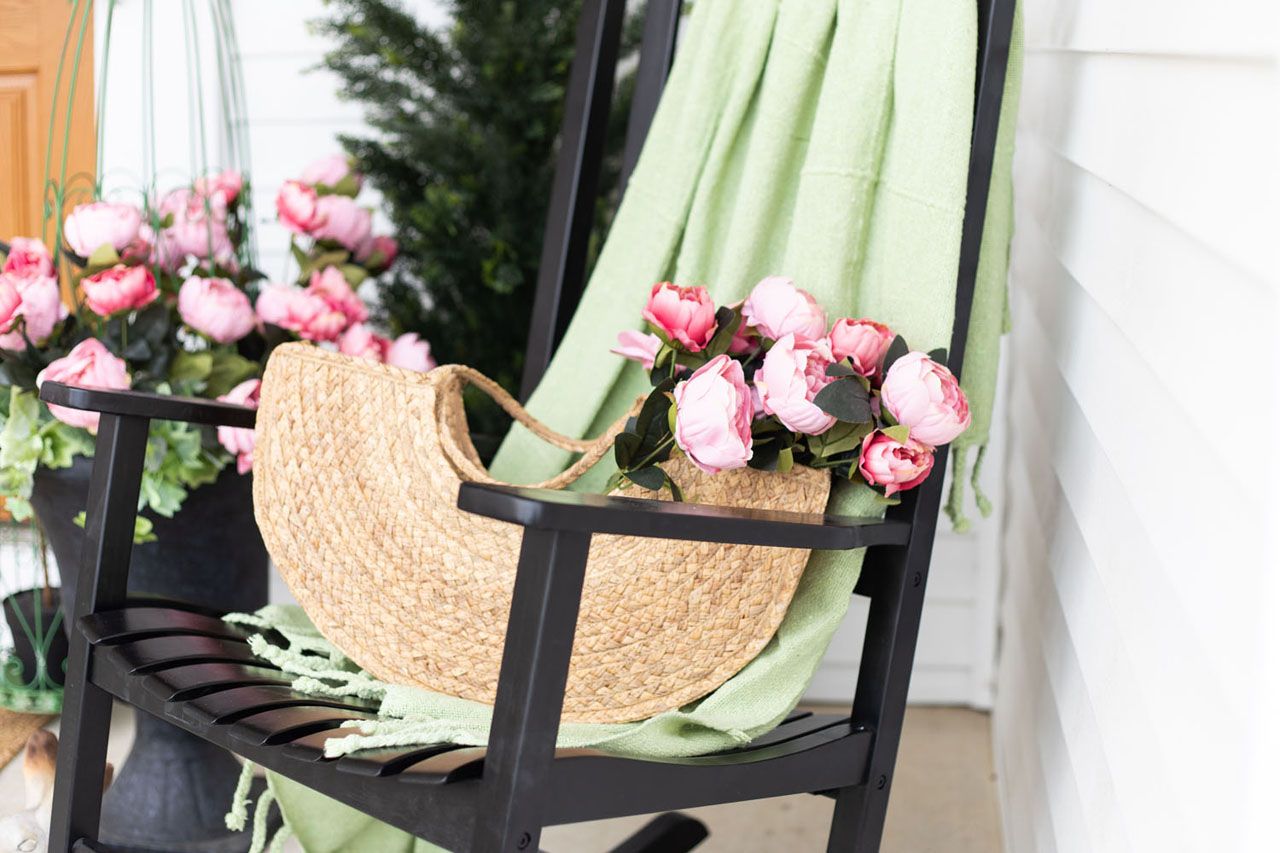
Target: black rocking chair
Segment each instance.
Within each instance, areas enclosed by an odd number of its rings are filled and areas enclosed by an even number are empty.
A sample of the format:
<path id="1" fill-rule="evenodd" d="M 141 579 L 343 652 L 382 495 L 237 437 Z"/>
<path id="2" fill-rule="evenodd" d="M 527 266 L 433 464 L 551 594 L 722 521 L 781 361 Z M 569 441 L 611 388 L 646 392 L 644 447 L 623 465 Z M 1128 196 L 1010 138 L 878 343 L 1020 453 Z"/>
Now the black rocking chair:
<path id="1" fill-rule="evenodd" d="M 146 437 L 153 418 L 252 428 L 255 412 L 216 402 L 45 384 L 40 396 L 52 404 L 102 412 L 87 511 L 87 534 L 74 616 L 49 850 L 103 851 L 97 839 L 111 703 L 116 698 L 396 827 L 450 849 L 503 853 L 536 850 L 544 826 L 801 793 L 829 796 L 836 801 L 827 850 L 870 852 L 879 848 L 900 736 L 940 502 L 946 449 L 940 449 L 934 475 L 880 520 L 754 512 L 475 484 L 463 485 L 457 501 L 463 510 L 525 527 L 488 749 L 443 745 L 382 750 L 326 761 L 322 744 L 345 722 L 373 709 L 294 693 L 286 676 L 249 652 L 243 633 L 201 610 L 128 601 L 126 584 Z M 555 742 L 590 538 L 597 533 L 818 549 L 870 548 L 855 594 L 870 597 L 870 614 L 851 714 L 794 716 L 745 747 L 714 755 L 662 761 L 625 759 L 587 750 L 556 750 Z M 537 293 L 524 388 L 537 384 L 583 287 L 586 249 L 623 17 L 624 0 L 586 0 L 580 22 Z M 949 367 L 959 374 L 964 352 L 1016 0 L 979 0 L 978 86 Z M 623 167 L 629 175 L 653 116 L 674 52 L 681 0 L 650 0 Z M 690 818 L 668 812 L 615 850 L 672 853 L 691 849 L 707 836 L 704 826 Z"/>

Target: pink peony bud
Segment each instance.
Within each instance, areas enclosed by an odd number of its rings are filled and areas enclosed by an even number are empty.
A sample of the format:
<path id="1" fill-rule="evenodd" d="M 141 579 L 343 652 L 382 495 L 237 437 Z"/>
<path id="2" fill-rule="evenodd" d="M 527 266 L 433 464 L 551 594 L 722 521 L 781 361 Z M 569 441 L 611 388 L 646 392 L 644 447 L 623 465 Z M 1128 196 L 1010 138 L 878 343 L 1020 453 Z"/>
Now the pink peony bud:
<path id="1" fill-rule="evenodd" d="M 371 272 L 380 272 L 389 268 L 398 255 L 398 243 L 393 237 L 383 235 L 370 238 L 356 253 L 356 260 L 361 264 L 369 268 Z"/>
<path id="2" fill-rule="evenodd" d="M 41 240 L 32 238 L 14 237 L 10 244 L 10 248 L 1 271 L 21 277 L 46 277 L 55 275 L 51 254 Z"/>
<path id="3" fill-rule="evenodd" d="M 911 352 L 897 359 L 888 370 L 880 391 L 882 404 L 898 423 L 909 427 L 913 439 L 933 447 L 949 443 L 969 427 L 971 420 L 967 399 L 954 376 L 946 367 L 935 362 L 922 352 Z"/>
<path id="4" fill-rule="evenodd" d="M 297 333 L 302 338 L 314 341 L 334 341 L 349 324 L 347 317 L 339 310 L 335 310 L 320 296 L 307 290 L 286 284 L 272 284 L 263 288 L 256 303 L 256 310 L 260 320 Z"/>
<path id="5" fill-rule="evenodd" d="M 105 318 L 119 312 L 133 310 L 146 306 L 157 298 L 159 294 L 154 276 L 147 266 L 127 266 L 119 264 L 81 280 L 86 305 L 96 314 Z"/>
<path id="6" fill-rule="evenodd" d="M 18 294 L 20 302 L 15 312 L 8 310 L 9 298 L 9 289 L 0 284 L 0 330 L 9 329 L 5 334 L 0 334 L 0 349 L 15 351 L 26 350 L 26 339 L 37 345 L 42 344 L 52 332 L 55 326 L 67 316 L 68 312 L 62 300 L 58 281 L 52 276 L 29 276 L 19 277 L 7 272 L 0 275 L 0 281 L 9 284 Z"/>
<path id="7" fill-rule="evenodd" d="M 437 365 L 431 354 L 431 349 L 429 343 L 421 339 L 415 333 L 406 333 L 401 335 L 392 342 L 387 352 L 386 359 L 387 364 L 404 369 L 422 372 L 433 370 Z"/>
<path id="8" fill-rule="evenodd" d="M 320 221 L 311 231 L 311 235 L 317 239 L 333 240 L 355 254 L 369 242 L 371 237 L 372 219 L 370 211 L 360 206 L 350 197 L 339 195 L 327 195 L 319 197 L 316 208 Z"/>
<path id="9" fill-rule="evenodd" d="M 653 286 L 642 316 L 669 340 L 682 346 L 690 352 L 698 352 L 705 348 L 713 336 L 716 328 L 715 316 L 716 308 L 705 287 L 680 287 L 670 282 L 660 282 Z"/>
<path id="10" fill-rule="evenodd" d="M 656 335 L 633 330 L 628 330 L 619 333 L 617 337 L 618 345 L 610 350 L 610 352 L 628 359 L 639 362 L 647 371 L 652 369 L 658 352 L 662 345 L 661 339 Z"/>
<path id="11" fill-rule="evenodd" d="M 797 288 L 791 278 L 772 276 L 764 279 L 755 286 L 743 305 L 742 311 L 745 325 L 752 327 L 765 338 L 779 340 L 789 334 L 794 334 L 797 340 L 816 340 L 825 336 L 826 328 L 826 317 L 824 311 L 811 294 Z"/>
<path id="12" fill-rule="evenodd" d="M 257 320 L 253 307 L 247 295 L 227 279 L 192 276 L 183 283 L 178 293 L 178 311 L 184 322 L 193 329 L 222 344 L 229 344 L 242 338 L 252 330 Z"/>
<path id="13" fill-rule="evenodd" d="M 79 205 L 66 217 L 63 233 L 66 243 L 75 254 L 87 258 L 103 245 L 109 245 L 120 252 L 135 240 L 142 224 L 141 214 L 137 207 L 129 204 L 99 201 Z"/>
<path id="14" fill-rule="evenodd" d="M 11 332 L 18 324 L 22 300 L 18 287 L 19 277 L 9 273 L 0 274 L 0 332 Z"/>
<path id="15" fill-rule="evenodd" d="M 349 175 L 354 179 L 357 192 L 363 181 L 363 176 L 352 168 L 351 160 L 347 155 L 335 153 L 318 159 L 310 163 L 303 169 L 299 179 L 301 183 L 312 186 L 323 185 L 329 188 L 334 188 Z"/>
<path id="16" fill-rule="evenodd" d="M 127 389 L 131 383 L 125 362 L 111 353 L 100 341 L 94 338 L 88 338 L 75 346 L 67 355 L 52 362 L 37 375 L 37 388 L 48 380 L 75 386 L 114 389 Z M 99 413 L 49 405 L 50 413 L 59 420 L 69 425 L 96 432 L 99 421 Z"/>
<path id="17" fill-rule="evenodd" d="M 323 223 L 323 219 L 318 210 L 318 196 L 314 189 L 297 181 L 287 181 L 281 186 L 276 199 L 277 218 L 289 230 L 300 235 L 308 235 Z"/>
<path id="18" fill-rule="evenodd" d="M 885 325 L 871 320 L 843 318 L 836 321 L 828 337 L 833 356 L 838 361 L 849 358 L 854 369 L 859 375 L 870 378 L 879 375 L 886 354 L 895 337 L 895 333 Z"/>
<path id="19" fill-rule="evenodd" d="M 243 175 L 234 169 L 227 169 L 204 178 L 196 179 L 194 186 L 196 194 L 216 199 L 225 208 L 230 207 L 239 195 L 243 188 Z"/>
<path id="20" fill-rule="evenodd" d="M 378 362 L 384 362 L 391 344 L 390 340 L 375 333 L 368 327 L 360 322 L 352 325 L 344 332 L 339 340 L 339 352 L 354 357 L 367 359 Z"/>
<path id="21" fill-rule="evenodd" d="M 722 354 L 712 359 L 675 387 L 674 394 L 676 407 L 675 442 L 699 469 L 709 474 L 745 467 L 753 455 L 751 430 L 754 408 L 751 390 L 746 384 L 741 364 Z"/>
<path id="22" fill-rule="evenodd" d="M 228 231 L 226 205 L 219 195 L 204 196 L 185 187 L 168 192 L 159 205 L 157 213 L 163 218 L 172 217 L 171 224 L 162 230 L 156 252 L 166 270 L 174 271 L 181 267 L 188 256 L 201 260 L 211 260 L 226 266 L 234 266 L 235 250 Z"/>
<path id="23" fill-rule="evenodd" d="M 871 485 L 884 487 L 886 497 L 915 487 L 925 480 L 933 467 L 934 458 L 932 449 L 910 437 L 905 443 L 898 442 L 879 429 L 864 437 L 858 468 L 865 480 Z"/>
<path id="24" fill-rule="evenodd" d="M 808 435 L 820 435 L 832 427 L 836 419 L 811 402 L 819 391 L 834 379 L 826 375 L 826 367 L 834 362 L 826 339 L 811 340 L 799 339 L 791 333 L 776 342 L 766 355 L 763 364 L 755 373 L 754 382 L 759 391 L 764 412 L 776 416 L 783 425 L 793 431 Z"/>
<path id="25" fill-rule="evenodd" d="M 252 469 L 255 441 L 254 429 L 219 426 L 217 430 L 217 438 L 224 448 L 237 457 L 237 471 L 243 475 Z M 261 380 L 255 378 L 247 380 L 234 387 L 226 394 L 218 397 L 218 401 L 245 406 L 254 409 L 258 409 L 261 385 Z"/>
<path id="26" fill-rule="evenodd" d="M 350 286 L 341 270 L 333 266 L 329 266 L 324 269 L 312 272 L 307 291 L 323 299 L 333 310 L 340 311 L 346 318 L 348 324 L 364 322 L 367 318 L 367 310 L 363 302 Z"/>

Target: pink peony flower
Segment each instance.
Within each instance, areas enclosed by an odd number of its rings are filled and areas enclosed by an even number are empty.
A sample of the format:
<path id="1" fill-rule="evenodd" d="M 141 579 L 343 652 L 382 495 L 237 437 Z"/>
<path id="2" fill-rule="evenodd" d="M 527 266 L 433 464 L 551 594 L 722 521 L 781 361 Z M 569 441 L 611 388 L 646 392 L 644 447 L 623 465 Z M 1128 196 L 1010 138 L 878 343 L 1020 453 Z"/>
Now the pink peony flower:
<path id="1" fill-rule="evenodd" d="M 0 331 L 9 332 L 18 324 L 22 300 L 18 287 L 19 278 L 11 273 L 0 274 Z"/>
<path id="2" fill-rule="evenodd" d="M 117 265 L 81 280 L 86 305 L 96 314 L 105 318 L 119 312 L 133 310 L 143 307 L 155 300 L 159 294 L 154 276 L 147 266 L 129 266 Z"/>
<path id="3" fill-rule="evenodd" d="M 935 362 L 922 352 L 911 352 L 897 359 L 887 372 L 880 393 L 882 404 L 898 423 L 908 426 L 913 439 L 933 447 L 949 443 L 970 426 L 971 416 L 966 398 L 955 377 L 946 367 Z"/>
<path id="4" fill-rule="evenodd" d="M 57 279 L 52 276 L 38 276 L 18 277 L 13 274 L 0 274 L 0 280 L 9 283 L 20 297 L 20 303 L 15 312 L 7 311 L 8 299 L 8 290 L 0 284 L 0 330 L 10 328 L 5 334 L 0 334 L 0 350 L 21 351 L 26 348 L 26 338 L 38 346 L 46 340 L 59 322 L 66 318 L 68 312 L 63 302 Z M 12 321 L 21 318 L 21 328 Z"/>
<path id="5" fill-rule="evenodd" d="M 9 251 L 1 271 L 21 277 L 46 277 L 55 275 L 51 254 L 41 240 L 32 238 L 14 237 L 10 244 Z"/>
<path id="6" fill-rule="evenodd" d="M 633 330 L 628 330 L 619 333 L 617 337 L 618 345 L 610 350 L 610 352 L 628 359 L 639 362 L 647 371 L 652 369 L 658 352 L 662 345 L 661 339 L 656 335 Z"/>
<path id="7" fill-rule="evenodd" d="M 680 287 L 670 282 L 661 282 L 654 285 L 642 314 L 644 318 L 674 343 L 678 343 L 691 352 L 698 352 L 705 348 L 714 334 L 716 327 L 715 317 L 716 308 L 705 287 Z"/>
<path id="8" fill-rule="evenodd" d="M 360 206 L 351 198 L 341 195 L 327 195 L 319 197 L 316 210 L 320 221 L 311 231 L 312 237 L 335 241 L 355 254 L 371 240 L 372 217 L 369 210 Z"/>
<path id="9" fill-rule="evenodd" d="M 383 235 L 370 238 L 356 253 L 356 260 L 374 272 L 379 272 L 389 268 L 398 255 L 398 243 L 393 237 Z"/>
<path id="10" fill-rule="evenodd" d="M 160 217 L 172 217 L 172 223 L 162 230 L 157 247 L 157 257 L 162 267 L 171 271 L 180 268 L 188 256 L 203 260 L 212 260 L 225 266 L 234 266 L 235 252 L 227 227 L 227 213 L 225 204 L 218 195 L 205 196 L 186 188 L 178 188 L 167 194 L 158 207 Z"/>
<path id="11" fill-rule="evenodd" d="M 127 389 L 131 383 L 125 362 L 111 353 L 100 341 L 94 338 L 88 338 L 75 346 L 67 355 L 52 362 L 37 376 L 37 388 L 47 381 L 54 381 L 74 386 L 113 389 Z M 99 413 L 66 408 L 50 404 L 49 410 L 54 417 L 66 424 L 96 432 L 99 422 Z"/>
<path id="12" fill-rule="evenodd" d="M 901 444 L 878 429 L 864 437 L 858 468 L 865 480 L 871 485 L 884 487 L 886 497 L 915 487 L 927 478 L 933 466 L 934 458 L 932 449 L 912 438 Z"/>
<path id="13" fill-rule="evenodd" d="M 755 373 L 754 382 L 759 391 L 764 412 L 776 416 L 783 425 L 793 431 L 808 435 L 820 435 L 832 427 L 836 419 L 811 402 L 819 391 L 833 380 L 825 374 L 827 366 L 834 362 L 826 339 L 811 340 L 798 338 L 793 334 L 787 334 L 776 342 L 766 355 L 763 364 Z"/>
<path id="14" fill-rule="evenodd" d="M 338 343 L 340 353 L 354 357 L 363 358 L 378 362 L 384 362 L 391 344 L 390 340 L 375 333 L 368 327 L 360 322 L 350 326 L 342 335 Z"/>
<path id="15" fill-rule="evenodd" d="M 339 310 L 335 310 L 320 296 L 308 290 L 285 284 L 274 284 L 264 287 L 257 300 L 256 310 L 260 320 L 297 333 L 304 339 L 315 341 L 334 341 L 349 324 L 347 317 Z"/>
<path id="16" fill-rule="evenodd" d="M 281 186 L 276 199 L 276 208 L 279 221 L 289 230 L 297 234 L 308 235 L 322 223 L 323 219 L 318 210 L 318 195 L 313 188 L 297 181 L 287 181 Z"/>
<path id="17" fill-rule="evenodd" d="M 741 364 L 722 354 L 712 359 L 675 387 L 674 394 L 676 407 L 675 442 L 699 469 L 709 474 L 745 467 L 752 456 L 751 426 L 754 412 L 751 390 L 746 384 Z"/>
<path id="18" fill-rule="evenodd" d="M 103 245 L 109 245 L 120 252 L 137 238 L 142 222 L 141 214 L 137 207 L 129 204 L 98 201 L 76 206 L 65 219 L 63 234 L 66 243 L 75 254 L 87 258 Z"/>
<path id="19" fill-rule="evenodd" d="M 857 319 L 843 318 L 836 321 L 828 337 L 833 356 L 838 361 L 849 358 L 855 371 L 860 375 L 869 378 L 879 374 L 886 354 L 895 337 L 895 333 L 886 325 L 867 319 Z"/>
<path id="20" fill-rule="evenodd" d="M 362 301 L 349 284 L 340 269 L 333 266 L 329 266 L 324 269 L 312 273 L 307 291 L 323 299 L 333 310 L 340 311 L 346 318 L 348 324 L 364 322 L 367 318 L 367 309 Z"/>
<path id="21" fill-rule="evenodd" d="M 742 311 L 745 323 L 766 338 L 778 340 L 789 334 L 794 334 L 798 340 L 815 340 L 824 336 L 826 331 L 826 317 L 824 311 L 811 294 L 797 288 L 791 278 L 772 276 L 764 279 L 755 286 L 743 305 Z"/>
<path id="22" fill-rule="evenodd" d="M 358 172 L 353 170 L 350 158 L 343 154 L 335 153 L 318 159 L 310 163 L 303 169 L 299 179 L 301 183 L 312 186 L 323 185 L 329 188 L 334 188 L 345 178 L 349 175 L 353 177 L 357 191 L 363 183 L 363 176 Z"/>
<path id="23" fill-rule="evenodd" d="M 242 338 L 252 330 L 257 320 L 253 307 L 247 295 L 227 279 L 192 276 L 183 283 L 178 293 L 178 311 L 184 322 L 193 329 L 222 344 L 229 344 Z"/>
<path id="24" fill-rule="evenodd" d="M 425 372 L 432 370 L 437 366 L 436 362 L 432 357 L 429 343 L 421 339 L 415 333 L 406 333 L 401 335 L 392 342 L 387 352 L 385 360 L 387 364 L 404 369 Z"/>
<path id="25" fill-rule="evenodd" d="M 243 475 L 252 469 L 255 441 L 254 429 L 220 426 L 217 429 L 217 438 L 224 448 L 237 457 L 237 471 Z M 261 385 L 261 379 L 248 379 L 235 387 L 226 394 L 218 397 L 218 401 L 240 405 L 253 409 L 258 409 Z"/>
<path id="26" fill-rule="evenodd" d="M 204 178 L 197 179 L 194 186 L 196 194 L 217 199 L 224 208 L 229 207 L 236 200 L 243 188 L 243 176 L 237 171 L 233 169 L 227 169 Z"/>

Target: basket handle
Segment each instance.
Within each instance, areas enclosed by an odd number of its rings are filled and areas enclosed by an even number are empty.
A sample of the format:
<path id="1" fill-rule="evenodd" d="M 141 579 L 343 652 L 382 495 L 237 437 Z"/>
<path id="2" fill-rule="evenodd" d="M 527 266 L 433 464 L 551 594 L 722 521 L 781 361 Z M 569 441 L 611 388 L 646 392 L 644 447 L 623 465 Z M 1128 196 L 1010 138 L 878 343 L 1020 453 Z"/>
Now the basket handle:
<path id="1" fill-rule="evenodd" d="M 564 488 L 577 480 L 599 461 L 612 447 L 615 438 L 624 429 L 629 418 L 634 415 L 642 398 L 599 436 L 589 440 L 575 439 L 558 432 L 536 418 L 496 382 L 473 368 L 463 365 L 445 365 L 432 372 L 447 371 L 445 378 L 457 378 L 453 385 L 454 393 L 441 393 L 441 404 L 447 409 L 440 412 L 442 427 L 441 445 L 448 459 L 462 475 L 473 481 L 495 484 L 504 484 L 492 477 L 479 461 L 466 429 L 461 392 L 462 384 L 469 383 L 485 393 L 510 416 L 548 444 L 567 451 L 582 454 L 570 467 L 555 477 L 538 483 L 525 484 L 537 488 Z"/>

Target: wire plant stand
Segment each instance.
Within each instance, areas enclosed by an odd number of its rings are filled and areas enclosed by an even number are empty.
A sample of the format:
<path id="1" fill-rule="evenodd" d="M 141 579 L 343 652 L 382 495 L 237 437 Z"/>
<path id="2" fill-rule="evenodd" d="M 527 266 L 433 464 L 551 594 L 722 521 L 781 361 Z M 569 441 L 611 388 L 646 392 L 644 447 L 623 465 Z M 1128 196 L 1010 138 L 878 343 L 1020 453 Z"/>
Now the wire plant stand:
<path id="1" fill-rule="evenodd" d="M 32 714 L 57 714 L 61 711 L 67 642 L 60 600 L 56 570 L 43 532 L 36 521 L 16 522 L 4 511 L 0 526 L 0 592 L 3 596 L 4 622 L 0 629 L 0 708 Z"/>

